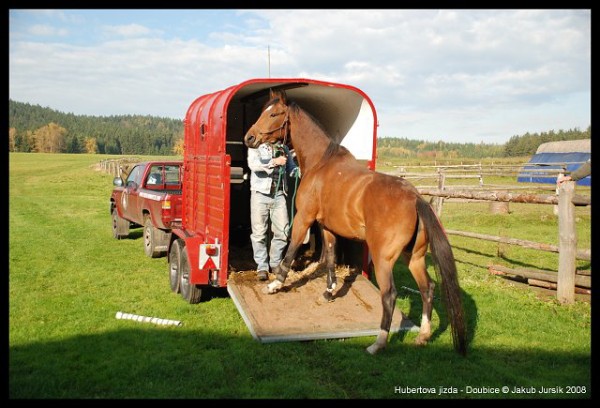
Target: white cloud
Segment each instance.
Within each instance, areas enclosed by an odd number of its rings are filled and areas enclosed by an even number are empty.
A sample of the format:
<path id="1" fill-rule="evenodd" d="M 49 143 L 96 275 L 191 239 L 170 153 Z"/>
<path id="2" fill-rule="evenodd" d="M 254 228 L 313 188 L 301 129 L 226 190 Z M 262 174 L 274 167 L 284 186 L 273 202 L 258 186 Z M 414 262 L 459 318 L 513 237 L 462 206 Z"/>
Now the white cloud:
<path id="1" fill-rule="evenodd" d="M 105 32 L 109 34 L 116 35 L 124 37 L 139 37 L 147 35 L 153 32 L 152 30 L 139 24 L 127 24 L 129 25 L 109 26 L 103 26 L 102 28 Z"/>
<path id="2" fill-rule="evenodd" d="M 111 40 L 101 39 L 68 43 L 44 43 L 12 34 L 9 50 L 10 98 L 71 112 L 94 115 L 145 114 L 182 118 L 191 102 L 198 96 L 219 90 L 254 77 L 266 77 L 268 73 L 267 47 L 270 47 L 270 70 L 273 77 L 306 77 L 350 84 L 362 89 L 374 102 L 380 121 L 379 135 L 441 140 L 504 142 L 519 132 L 555 130 L 575 127 L 586 128 L 591 120 L 591 12 L 583 10 L 242 10 L 236 16 L 236 25 L 231 20 L 213 25 L 219 29 L 200 37 L 174 37 L 148 20 L 116 24 L 100 19 L 89 27 L 87 34 L 104 30 Z M 27 24 L 21 17 L 15 27 L 40 30 L 39 36 L 52 33 L 52 24 Z M 65 23 L 64 34 L 70 34 L 69 25 Z M 191 10 L 185 16 L 193 21 Z M 76 16 L 60 17 L 73 20 Z"/>
<path id="3" fill-rule="evenodd" d="M 59 28 L 47 25 L 33 25 L 28 30 L 29 34 L 40 36 L 65 36 L 69 34 L 68 30 L 63 28 Z"/>

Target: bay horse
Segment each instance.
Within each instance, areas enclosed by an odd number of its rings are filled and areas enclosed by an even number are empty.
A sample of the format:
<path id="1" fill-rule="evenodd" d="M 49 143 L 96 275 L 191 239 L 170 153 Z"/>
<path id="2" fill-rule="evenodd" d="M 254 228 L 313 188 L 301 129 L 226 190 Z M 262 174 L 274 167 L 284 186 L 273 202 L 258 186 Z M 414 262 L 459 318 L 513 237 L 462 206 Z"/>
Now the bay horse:
<path id="1" fill-rule="evenodd" d="M 321 258 L 327 265 L 327 293 L 332 294 L 336 287 L 335 264 L 335 249 L 336 235 L 366 243 L 370 252 L 383 307 L 379 333 L 374 343 L 366 349 L 371 355 L 386 347 L 397 296 L 393 278 L 393 266 L 401 255 L 418 286 L 423 304 L 420 329 L 416 341 L 420 346 L 426 344 L 431 336 L 432 304 L 435 286 L 426 269 L 426 255 L 429 244 L 438 280 L 441 284 L 442 296 L 448 314 L 454 346 L 457 352 L 466 356 L 466 328 L 455 261 L 451 247 L 440 222 L 428 202 L 424 200 L 413 185 L 403 178 L 373 171 L 358 162 L 349 150 L 333 141 L 314 118 L 293 101 L 288 102 L 285 92 L 272 90 L 260 116 L 243 137 L 247 147 L 254 148 L 265 142 L 273 143 L 279 140 L 290 142 L 296 153 L 302 175 L 295 201 L 297 212 L 294 219 L 289 246 L 280 264 L 274 271 L 277 278 L 267 285 L 267 292 L 271 294 L 282 288 L 298 250 L 313 222 L 317 221 L 321 227 L 324 253 Z"/>

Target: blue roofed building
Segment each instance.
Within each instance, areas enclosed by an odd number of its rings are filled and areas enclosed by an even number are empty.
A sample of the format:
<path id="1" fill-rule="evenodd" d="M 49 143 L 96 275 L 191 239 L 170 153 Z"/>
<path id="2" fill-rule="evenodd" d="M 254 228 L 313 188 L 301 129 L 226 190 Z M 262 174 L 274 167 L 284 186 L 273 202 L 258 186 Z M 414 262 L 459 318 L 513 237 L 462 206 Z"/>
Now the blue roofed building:
<path id="1" fill-rule="evenodd" d="M 519 182 L 526 182 L 556 184 L 557 170 L 561 170 L 565 167 L 568 172 L 574 171 L 591 157 L 591 139 L 582 139 L 580 140 L 575 140 L 548 142 L 540 145 L 535 153 L 519 174 L 517 180 Z M 577 185 L 587 186 L 591 186 L 591 175 L 577 181 Z"/>

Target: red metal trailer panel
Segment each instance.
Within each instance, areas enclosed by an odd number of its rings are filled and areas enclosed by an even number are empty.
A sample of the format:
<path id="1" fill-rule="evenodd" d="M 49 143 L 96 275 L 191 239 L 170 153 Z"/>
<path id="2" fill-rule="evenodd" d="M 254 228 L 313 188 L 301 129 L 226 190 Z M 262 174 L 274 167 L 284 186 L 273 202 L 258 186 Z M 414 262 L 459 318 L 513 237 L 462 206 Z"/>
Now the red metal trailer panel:
<path id="1" fill-rule="evenodd" d="M 285 89 L 289 98 L 296 101 L 318 119 L 333 139 L 345 146 L 370 169 L 374 170 L 376 155 L 377 119 L 374 105 L 365 93 L 353 86 L 302 78 L 270 78 L 249 80 L 217 92 L 201 96 L 190 105 L 184 120 L 184 146 L 183 207 L 182 228 L 173 232 L 185 242 L 190 270 L 189 282 L 194 285 L 226 286 L 231 252 L 230 239 L 232 233 L 241 234 L 236 240 L 244 239 L 243 234 L 249 235 L 249 172 L 246 161 L 247 150 L 242 141 L 245 133 L 258 117 L 267 98 L 271 88 Z M 359 261 L 366 272 L 367 249 L 365 247 Z"/>

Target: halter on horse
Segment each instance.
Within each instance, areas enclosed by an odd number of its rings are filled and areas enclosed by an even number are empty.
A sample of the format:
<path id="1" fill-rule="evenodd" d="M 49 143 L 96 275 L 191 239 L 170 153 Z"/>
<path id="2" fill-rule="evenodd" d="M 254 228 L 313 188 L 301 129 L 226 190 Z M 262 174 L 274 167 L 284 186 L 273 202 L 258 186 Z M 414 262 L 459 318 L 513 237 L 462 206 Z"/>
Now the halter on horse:
<path id="1" fill-rule="evenodd" d="M 334 142 L 310 115 L 293 102 L 288 103 L 284 92 L 271 92 L 270 99 L 259 118 L 243 138 L 247 147 L 256 147 L 262 143 L 289 139 L 296 153 L 303 176 L 295 198 L 297 211 L 292 229 L 291 240 L 284 258 L 276 271 L 276 279 L 267 285 L 268 293 L 274 293 L 282 288 L 297 252 L 308 230 L 315 220 L 320 224 L 323 236 L 324 259 L 327 267 L 327 290 L 331 297 L 336 285 L 334 248 L 337 235 L 354 240 L 365 241 L 371 254 L 377 283 L 381 293 L 383 309 L 379 336 L 367 350 L 372 355 L 386 346 L 397 296 L 393 278 L 393 266 L 401 254 L 418 286 L 423 303 L 421 326 L 415 343 L 425 345 L 431 337 L 432 300 L 435 286 L 426 269 L 426 255 L 429 244 L 436 272 L 441 281 L 442 295 L 449 317 L 455 350 L 466 355 L 466 329 L 455 262 L 450 244 L 439 221 L 429 205 L 419 194 L 413 185 L 404 179 L 372 171 L 361 165 L 347 149 Z"/>

